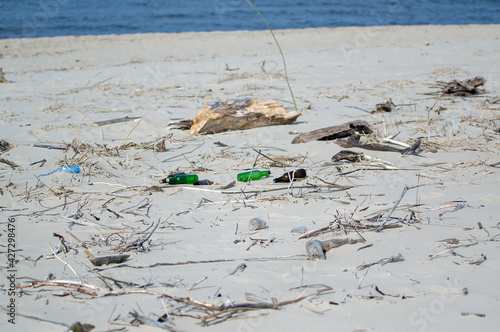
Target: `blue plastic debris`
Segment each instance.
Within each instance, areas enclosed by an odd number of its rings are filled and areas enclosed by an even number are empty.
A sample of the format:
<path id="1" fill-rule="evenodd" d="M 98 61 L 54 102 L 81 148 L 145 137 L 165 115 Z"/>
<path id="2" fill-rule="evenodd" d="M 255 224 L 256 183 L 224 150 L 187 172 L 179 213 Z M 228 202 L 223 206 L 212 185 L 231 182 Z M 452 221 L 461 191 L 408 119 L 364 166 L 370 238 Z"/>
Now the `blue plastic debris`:
<path id="1" fill-rule="evenodd" d="M 73 174 L 77 174 L 80 173 L 80 169 L 78 165 L 76 164 L 72 164 L 74 165 L 65 166 L 58 168 L 48 173 L 39 175 L 38 177 L 40 177 L 50 175 L 57 172 L 65 172 Z"/>

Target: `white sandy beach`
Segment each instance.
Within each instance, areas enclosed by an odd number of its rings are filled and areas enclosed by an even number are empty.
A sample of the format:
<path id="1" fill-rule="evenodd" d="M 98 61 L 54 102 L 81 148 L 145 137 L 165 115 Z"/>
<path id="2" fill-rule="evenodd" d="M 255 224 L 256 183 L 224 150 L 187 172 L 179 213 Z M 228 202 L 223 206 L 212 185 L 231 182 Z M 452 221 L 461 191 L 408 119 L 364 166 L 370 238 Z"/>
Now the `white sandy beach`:
<path id="1" fill-rule="evenodd" d="M 500 25 L 468 26 L 408 26 L 288 30 L 274 31 L 285 55 L 289 78 L 301 116 L 295 124 L 196 136 L 167 126 L 173 121 L 193 118 L 208 102 L 249 97 L 277 101 L 289 110 L 295 109 L 285 80 L 281 55 L 268 31 L 122 35 L 0 40 L 0 65 L 9 83 L 0 84 L 0 138 L 15 146 L 0 156 L 17 167 L 0 162 L 0 253 L 7 258 L 8 218 L 15 218 L 16 264 L 16 325 L 9 324 L 7 314 L 1 314 L 0 328 L 5 331 L 61 331 L 77 322 L 95 325 L 95 331 L 161 330 L 155 322 L 166 313 L 164 326 L 173 331 L 256 331 L 263 328 L 279 331 L 491 331 L 499 329 L 500 223 L 500 155 Z M 330 140 L 290 144 L 298 134 L 355 120 L 368 121 L 377 140 L 396 135 L 395 140 L 410 144 L 419 138 L 423 141 L 418 156 L 353 148 L 384 163 L 330 163 L 331 157 L 344 149 Z M 365 243 L 346 245 L 327 251 L 326 260 L 308 261 L 306 241 L 290 230 L 304 225 L 309 231 L 331 225 L 331 231 L 315 237 L 320 240 L 335 238 L 366 239 Z M 469 79 L 484 76 L 486 93 L 471 97 L 440 97 L 428 95 L 434 82 Z M 96 267 L 88 260 L 84 248 L 95 256 L 116 255 L 129 244 L 146 236 L 159 219 L 161 224 L 144 244 L 146 251 L 129 250 L 126 262 Z M 179 170 L 216 182 L 210 187 L 177 186 L 158 188 L 159 180 Z M 241 172 L 251 169 L 257 157 L 256 169 L 272 171 L 269 178 L 221 190 Z M 374 221 L 379 213 L 383 220 L 406 187 L 428 184 L 408 191 L 392 214 L 391 224 L 402 226 L 375 232 L 362 226 L 382 224 Z M 307 169 L 308 177 L 290 187 L 271 180 L 296 167 Z M 271 308 L 229 313 L 201 307 L 266 302 Z M 88 285 L 80 290 L 51 284 L 28 287 L 34 281 L 44 281 L 51 273 L 54 279 Z M 7 308 L 10 271 L 3 260 L 1 308 Z M 66 164 L 79 164 L 80 174 L 59 173 L 36 178 Z M 135 116 L 142 120 L 95 127 L 92 122 Z M 367 113 L 390 98 L 397 107 L 390 113 Z M 256 216 L 265 220 L 268 227 L 252 233 L 247 223 Z M 399 253 L 403 259 L 360 269 L 360 265 L 373 263 Z M 65 249 L 55 232 L 64 238 L 69 251 L 53 255 L 51 247 Z M 158 152 L 153 146 L 164 138 L 167 152 Z M 255 150 L 288 165 L 284 166 L 258 155 Z M 144 317 L 138 327 L 130 313 Z M 341 190 L 329 184 L 351 187 Z M 243 263 L 247 267 L 230 274 Z"/>

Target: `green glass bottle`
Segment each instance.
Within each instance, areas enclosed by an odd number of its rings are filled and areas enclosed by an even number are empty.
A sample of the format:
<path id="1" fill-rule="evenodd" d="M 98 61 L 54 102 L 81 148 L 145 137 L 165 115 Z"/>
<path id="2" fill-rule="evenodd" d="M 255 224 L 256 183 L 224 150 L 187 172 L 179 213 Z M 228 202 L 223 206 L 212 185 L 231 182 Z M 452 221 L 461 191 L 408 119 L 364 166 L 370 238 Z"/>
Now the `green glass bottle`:
<path id="1" fill-rule="evenodd" d="M 245 172 L 237 174 L 237 180 L 243 182 L 247 182 L 250 180 L 248 179 L 254 180 L 258 180 L 262 178 L 262 177 L 266 177 L 270 175 L 272 173 L 269 171 L 264 171 L 254 170 L 252 171 Z"/>
<path id="2" fill-rule="evenodd" d="M 195 174 L 179 174 L 169 178 L 168 179 L 168 183 L 171 184 L 192 184 L 199 180 L 198 176 Z"/>

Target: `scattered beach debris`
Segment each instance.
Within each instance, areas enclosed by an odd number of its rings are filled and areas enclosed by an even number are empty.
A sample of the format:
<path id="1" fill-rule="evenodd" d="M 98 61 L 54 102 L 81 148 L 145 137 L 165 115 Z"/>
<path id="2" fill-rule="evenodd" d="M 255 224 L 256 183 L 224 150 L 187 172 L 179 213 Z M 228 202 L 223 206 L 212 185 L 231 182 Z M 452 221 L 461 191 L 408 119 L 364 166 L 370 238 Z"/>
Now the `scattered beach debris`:
<path id="1" fill-rule="evenodd" d="M 293 123 L 302 114 L 296 111 L 290 112 L 283 108 L 282 104 L 275 102 L 256 99 L 235 99 L 237 100 L 219 101 L 208 104 L 196 115 L 190 128 L 190 134 L 194 135 L 199 134 L 212 134 L 237 130 L 242 130 L 266 126 L 284 125 Z M 188 123 L 184 119 L 182 124 L 173 124 L 178 128 L 182 129 L 186 127 Z"/>
<path id="2" fill-rule="evenodd" d="M 133 117 L 125 116 L 125 117 L 108 120 L 100 121 L 93 122 L 92 125 L 96 127 L 112 124 L 119 123 L 123 122 L 136 121 L 140 120 L 142 117 Z"/>
<path id="3" fill-rule="evenodd" d="M 484 85 L 486 81 L 483 77 L 478 76 L 474 78 L 460 81 L 455 79 L 455 80 L 448 82 L 438 81 L 434 84 L 431 85 L 431 87 L 441 89 L 437 92 L 425 93 L 428 95 L 451 96 L 469 96 L 481 94 L 487 92 L 479 87 Z"/>
<path id="4" fill-rule="evenodd" d="M 251 219 L 249 223 L 249 229 L 250 231 L 254 231 L 266 228 L 266 222 L 262 219 L 258 217 Z"/>
<path id="5" fill-rule="evenodd" d="M 58 241 L 52 256 L 24 256 L 18 263 L 42 268 L 42 281 L 29 277 L 30 282 L 16 286 L 19 295 L 34 295 L 47 301 L 53 296 L 75 299 L 90 307 L 105 297 L 119 298 L 126 305 L 116 307 L 109 317 L 108 324 L 121 320 L 134 325 L 144 324 L 173 331 L 184 325 L 179 321 L 192 318 L 207 326 L 235 319 L 262 317 L 289 304 L 311 297 L 311 302 L 299 307 L 321 314 L 328 305 L 342 305 L 354 297 L 379 300 L 389 295 L 373 285 L 369 295 L 341 294 L 322 284 L 306 284 L 314 265 L 304 260 L 325 260 L 327 251 L 345 244 L 361 243 L 352 252 L 352 257 L 367 254 L 378 259 L 394 252 L 380 254 L 383 246 L 368 244 L 363 237 L 369 232 L 405 227 L 405 232 L 396 232 L 390 236 L 410 236 L 413 229 L 424 228 L 436 219 L 453 212 L 460 222 L 463 207 L 473 208 L 463 200 L 450 201 L 439 211 L 425 203 L 444 196 L 441 191 L 457 195 L 448 187 L 449 179 L 459 179 L 461 168 L 477 176 L 474 181 L 494 173 L 500 162 L 488 158 L 486 153 L 493 151 L 498 132 L 496 113 L 470 117 L 446 118 L 445 108 L 420 114 L 425 105 L 419 105 L 412 114 L 386 114 L 370 116 L 378 122 L 355 121 L 298 135 L 293 144 L 315 140 L 333 140 L 353 148 L 413 154 L 423 145 L 434 144 L 446 152 L 448 147 L 476 151 L 477 159 L 457 160 L 447 157 L 432 164 L 417 163 L 417 158 L 402 159 L 399 177 L 391 163 L 357 151 L 343 150 L 331 157 L 332 163 L 323 163 L 331 156 L 321 147 L 294 149 L 282 145 L 264 146 L 262 141 L 241 143 L 237 135 L 220 135 L 220 141 L 209 136 L 161 137 L 145 143 L 134 143 L 128 135 L 118 147 L 108 147 L 110 135 L 103 130 L 103 143 L 58 142 L 41 137 L 36 147 L 51 150 L 46 153 L 25 143 L 22 149 L 32 149 L 34 155 L 9 157 L 22 161 L 23 170 L 3 170 L 2 178 L 6 183 L 0 190 L 1 197 L 17 201 L 0 208 L 25 218 L 28 223 L 36 223 L 54 218 Z M 446 233 L 430 240 L 441 252 L 429 257 L 447 256 L 463 269 L 478 269 L 499 237 L 490 233 L 500 225 L 478 213 L 478 220 L 466 220 L 461 227 L 446 227 Z M 246 99 L 207 105 L 214 115 L 220 107 L 220 123 L 204 124 L 200 131 L 208 134 L 225 125 L 231 130 L 244 121 L 266 122 L 257 110 L 247 109 L 254 100 Z M 439 188 L 439 195 L 417 195 L 407 204 L 403 204 L 403 197 L 408 190 L 429 184 L 406 187 L 397 200 L 378 199 L 398 187 L 396 178 L 408 179 L 411 173 L 421 179 L 443 180 L 448 186 Z M 61 171 L 74 174 L 73 165 L 86 171 L 85 178 L 76 177 L 64 182 L 55 178 L 50 187 L 32 178 L 33 165 L 68 165 L 41 176 Z M 398 254 L 356 267 L 364 272 L 344 273 L 338 285 L 348 290 L 355 277 L 361 283 L 372 265 L 403 261 L 403 256 Z M 123 296 L 152 296 L 163 304 L 156 312 L 135 311 L 125 306 L 137 301 Z M 231 242 L 233 232 L 239 244 L 216 252 L 216 259 L 196 260 L 208 252 L 200 251 L 201 236 L 211 245 L 225 245 Z M 70 268 L 77 277 L 72 280 L 60 280 L 47 271 L 56 271 L 56 258 L 64 263 L 64 275 Z M 302 249 L 295 255 L 272 257 L 278 251 L 285 251 L 307 237 L 306 255 Z M 289 276 L 302 286 L 277 288 L 267 281 Z M 465 138 L 470 121 L 490 143 L 487 150 L 476 135 Z M 138 121 L 140 116 L 93 122 L 97 127 L 128 121 Z M 389 100 L 370 112 L 392 112 L 400 107 Z M 387 134 L 406 129 L 405 137 L 409 144 L 395 141 L 397 134 L 381 139 L 381 133 Z M 268 287 L 277 298 L 260 298 L 252 294 Z M 151 223 L 152 218 L 167 210 L 174 216 L 172 223 L 163 218 Z M 272 225 L 272 231 L 250 232 L 265 229 L 268 218 L 288 221 Z M 85 270 L 82 278 L 62 259 L 64 255 L 78 265 L 78 272 Z M 219 170 L 210 174 L 214 181 L 198 178 L 197 172 L 208 172 L 211 167 Z M 86 331 L 94 327 L 76 322 L 69 330 Z M 247 229 L 237 222 L 267 213 L 267 218 L 252 218 Z M 440 134 L 452 127 L 461 134 L 454 138 Z M 0 139 L 0 154 L 12 148 L 10 143 Z M 282 176 L 255 183 L 248 182 L 286 171 Z M 165 176 L 169 171 L 176 172 L 161 180 L 164 185 L 146 183 Z M 268 252 L 264 256 L 248 257 L 250 248 L 256 252 Z M 388 172 L 379 172 L 379 168 L 365 167 L 367 162 L 384 167 Z M 209 268 L 176 269 L 175 266 L 192 266 L 196 264 Z M 183 121 L 184 129 L 193 129 L 194 120 Z M 279 213 L 289 216 L 297 211 L 301 217 L 278 218 Z M 477 107 L 490 109 L 497 99 Z M 167 152 L 161 163 L 156 152 Z M 320 290 L 304 297 L 305 292 L 315 288 Z M 480 243 L 473 251 L 465 252 L 466 248 Z M 19 167 L 14 163 L 0 158 L 0 162 Z M 428 280 L 422 280 L 422 289 L 429 287 Z M 199 299 L 188 297 L 186 292 L 199 295 Z M 320 236 L 330 236 L 335 239 L 321 241 Z M 237 301 L 242 292 L 248 301 Z M 381 235 L 371 234 L 376 244 Z M 32 206 L 22 207 L 22 202 L 33 202 Z M 261 262 L 250 269 L 244 270 L 256 261 Z M 207 279 L 206 287 L 196 287 Z M 303 279 L 294 278 L 301 270 Z M 254 161 L 251 150 L 259 154 Z M 192 184 L 199 187 L 170 185 Z M 273 260 L 281 261 L 274 269 Z M 41 291 L 38 287 L 55 288 Z M 307 180 L 291 184 L 307 176 Z M 331 282 L 326 278 L 315 282 Z M 334 151 L 339 147 L 327 144 Z M 297 155 L 287 155 L 292 149 Z M 410 268 L 410 262 L 400 264 Z M 286 294 L 295 289 L 297 294 Z M 130 255 L 128 251 L 141 251 Z"/>
<path id="6" fill-rule="evenodd" d="M 273 180 L 274 183 L 288 183 L 296 180 L 305 178 L 307 174 L 305 169 L 299 169 L 297 170 L 284 173 L 283 175 Z"/>
<path id="7" fill-rule="evenodd" d="M 320 129 L 305 133 L 300 134 L 293 139 L 292 144 L 304 143 L 315 140 L 324 141 L 333 140 L 337 139 L 351 136 L 357 132 L 364 134 L 371 134 L 372 132 L 370 126 L 366 121 L 356 120 L 357 121 L 350 122 L 340 125 L 328 127 Z"/>
<path id="8" fill-rule="evenodd" d="M 71 164 L 73 165 L 63 166 L 58 168 L 48 173 L 39 175 L 38 177 L 41 177 L 51 175 L 57 172 L 64 172 L 72 174 L 76 174 L 80 173 L 80 169 L 79 165 L 75 164 Z"/>
<path id="9" fill-rule="evenodd" d="M 310 240 L 306 243 L 306 249 L 308 256 L 310 260 L 326 260 L 326 252 L 331 249 L 339 247 L 346 244 L 353 244 L 361 242 L 365 242 L 361 239 L 356 239 L 347 238 L 343 239 L 333 239 L 322 241 L 314 239 Z"/>

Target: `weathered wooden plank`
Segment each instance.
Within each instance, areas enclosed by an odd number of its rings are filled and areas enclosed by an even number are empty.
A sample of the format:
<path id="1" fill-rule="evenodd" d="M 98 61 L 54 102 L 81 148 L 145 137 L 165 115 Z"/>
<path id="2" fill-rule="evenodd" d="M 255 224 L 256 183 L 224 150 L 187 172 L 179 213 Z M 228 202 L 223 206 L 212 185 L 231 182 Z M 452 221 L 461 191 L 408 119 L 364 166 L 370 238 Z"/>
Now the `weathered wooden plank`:
<path id="1" fill-rule="evenodd" d="M 350 122 L 340 125 L 328 127 L 301 134 L 297 136 L 293 139 L 292 144 L 303 143 L 315 140 L 334 140 L 334 139 L 347 137 L 352 135 L 356 132 L 367 134 L 373 133 L 368 123 L 360 120 Z"/>

